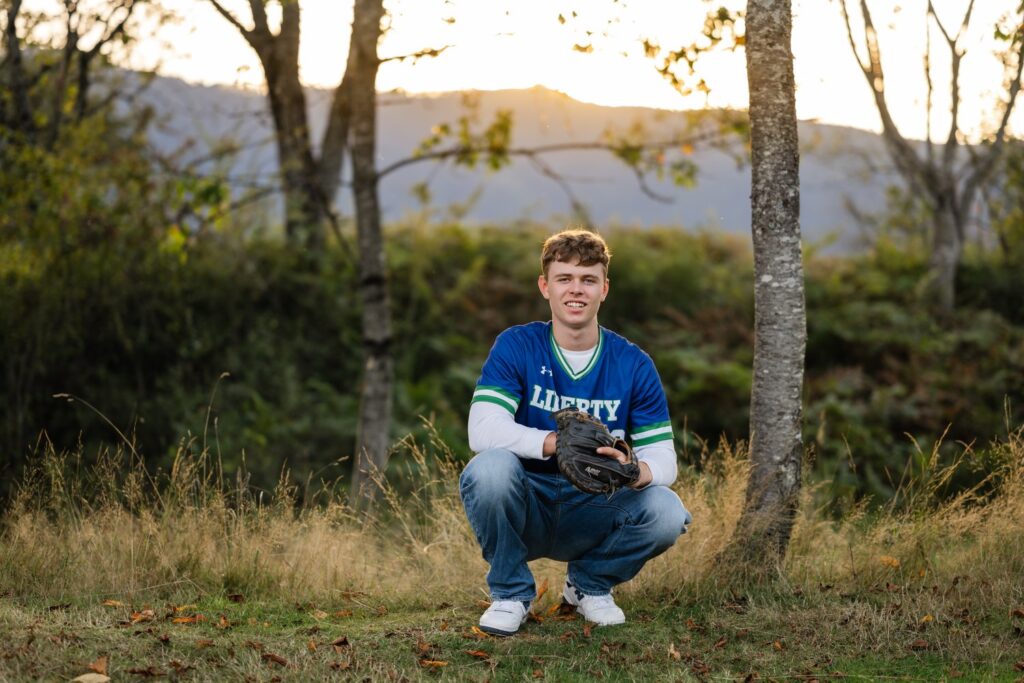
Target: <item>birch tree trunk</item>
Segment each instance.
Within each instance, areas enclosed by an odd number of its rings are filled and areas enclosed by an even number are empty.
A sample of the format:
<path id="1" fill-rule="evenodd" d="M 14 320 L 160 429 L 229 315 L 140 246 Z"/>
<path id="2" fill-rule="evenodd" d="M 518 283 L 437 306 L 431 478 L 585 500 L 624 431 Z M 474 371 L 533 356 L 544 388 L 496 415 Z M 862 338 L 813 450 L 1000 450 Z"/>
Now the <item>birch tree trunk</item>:
<path id="1" fill-rule="evenodd" d="M 743 513 L 732 541 L 720 560 L 756 574 L 773 571 L 784 559 L 798 505 L 803 451 L 802 434 L 802 390 L 806 336 L 806 321 L 799 209 L 799 153 L 791 43 L 791 0 L 748 0 L 746 20 L 746 57 L 749 89 L 752 156 L 752 226 L 755 284 L 755 340 L 750 426 L 751 468 Z"/>
<path id="2" fill-rule="evenodd" d="M 356 509 L 365 511 L 371 506 L 377 491 L 375 477 L 382 476 L 389 454 L 392 405 L 393 363 L 391 356 L 391 314 L 378 195 L 378 179 L 375 155 L 376 120 L 376 75 L 380 64 L 377 49 L 383 10 L 382 0 L 357 0 L 354 7 L 353 34 L 347 77 L 351 88 L 351 154 L 353 170 L 353 186 L 360 269 L 359 293 L 362 305 L 363 342 L 365 361 L 360 401 L 356 459 L 350 496 Z"/>

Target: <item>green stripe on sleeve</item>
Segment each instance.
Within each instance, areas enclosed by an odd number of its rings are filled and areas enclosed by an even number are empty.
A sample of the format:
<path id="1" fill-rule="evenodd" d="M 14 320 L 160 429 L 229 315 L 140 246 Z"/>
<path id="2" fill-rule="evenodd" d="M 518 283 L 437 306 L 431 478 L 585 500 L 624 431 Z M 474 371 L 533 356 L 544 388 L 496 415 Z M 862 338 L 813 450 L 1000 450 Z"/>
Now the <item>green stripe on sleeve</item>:
<path id="1" fill-rule="evenodd" d="M 471 403 L 483 402 L 492 403 L 500 406 L 504 408 L 514 415 L 516 408 L 508 403 L 508 401 L 500 398 L 485 394 L 479 394 L 474 396 Z"/>
<path id="2" fill-rule="evenodd" d="M 639 439 L 632 439 L 632 446 L 635 448 L 663 441 L 673 441 L 673 435 L 671 431 L 662 433 Z"/>
<path id="3" fill-rule="evenodd" d="M 475 389 L 476 392 L 485 391 L 497 393 L 507 397 L 518 403 L 518 396 L 515 394 L 499 387 L 495 386 L 477 386 Z"/>

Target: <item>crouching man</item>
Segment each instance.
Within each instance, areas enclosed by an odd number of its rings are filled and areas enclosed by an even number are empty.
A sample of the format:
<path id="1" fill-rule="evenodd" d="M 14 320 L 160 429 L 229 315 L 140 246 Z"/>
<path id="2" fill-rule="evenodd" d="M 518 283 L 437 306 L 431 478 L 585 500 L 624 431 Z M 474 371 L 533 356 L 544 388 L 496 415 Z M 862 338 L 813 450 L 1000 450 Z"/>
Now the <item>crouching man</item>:
<path id="1" fill-rule="evenodd" d="M 552 235 L 543 245 L 538 287 L 550 306 L 552 320 L 511 327 L 499 335 L 485 363 L 472 400 L 468 426 L 470 447 L 477 455 L 466 465 L 459 482 L 465 511 L 490 568 L 487 579 L 493 602 L 480 619 L 480 629 L 500 637 L 515 634 L 525 621 L 537 591 L 527 562 L 540 557 L 568 562 L 563 598 L 588 620 L 600 626 L 625 623 L 625 616 L 612 597 L 613 587 L 634 577 L 647 561 L 668 549 L 687 528 L 692 517 L 670 487 L 677 473 L 673 434 L 664 391 L 651 358 L 632 342 L 598 325 L 597 313 L 609 292 L 608 267 L 611 255 L 603 238 L 589 231 L 571 230 Z M 631 487 L 616 491 L 611 497 L 581 492 L 559 473 L 555 455 L 557 438 L 552 412 L 572 405 L 604 422 L 614 435 L 630 440 L 640 464 L 640 479 Z M 597 453 L 624 461 L 626 455 L 606 446 Z"/>

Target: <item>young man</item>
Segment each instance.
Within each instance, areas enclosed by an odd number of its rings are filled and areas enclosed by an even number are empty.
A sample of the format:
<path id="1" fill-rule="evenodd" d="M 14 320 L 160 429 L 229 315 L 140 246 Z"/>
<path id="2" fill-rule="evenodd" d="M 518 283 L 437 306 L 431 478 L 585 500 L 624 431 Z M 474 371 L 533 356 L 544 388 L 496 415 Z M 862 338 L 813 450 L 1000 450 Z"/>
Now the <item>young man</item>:
<path id="1" fill-rule="evenodd" d="M 585 230 L 567 230 L 550 237 L 543 246 L 538 287 L 551 308 L 551 321 L 515 326 L 499 335 L 484 366 L 473 397 L 469 418 L 469 444 L 476 455 L 461 473 L 460 488 L 464 507 L 490 568 L 487 578 L 493 602 L 480 619 L 480 629 L 496 635 L 513 635 L 527 618 L 536 585 L 526 562 L 542 557 L 569 562 L 563 597 L 587 619 L 601 626 L 624 623 L 625 617 L 611 596 L 612 587 L 634 577 L 648 560 L 668 549 L 686 529 L 692 518 L 670 487 L 677 474 L 672 428 L 663 388 L 650 356 L 626 339 L 599 326 L 596 314 L 609 292 L 608 266 L 611 255 L 602 237 Z M 609 497 L 577 491 L 559 472 L 554 454 L 557 437 L 552 412 L 573 405 L 603 421 L 615 435 L 630 439 L 640 462 L 641 476 L 634 488 L 619 490 Z M 597 452 L 625 461 L 625 455 L 607 446 Z"/>

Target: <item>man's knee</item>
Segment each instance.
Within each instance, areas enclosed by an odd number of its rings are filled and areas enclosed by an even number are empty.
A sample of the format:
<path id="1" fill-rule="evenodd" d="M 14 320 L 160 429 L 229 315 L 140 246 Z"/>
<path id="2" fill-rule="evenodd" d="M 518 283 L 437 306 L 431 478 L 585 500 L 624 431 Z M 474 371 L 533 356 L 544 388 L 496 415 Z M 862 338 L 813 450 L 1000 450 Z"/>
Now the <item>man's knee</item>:
<path id="1" fill-rule="evenodd" d="M 473 495 L 483 500 L 494 500 L 501 499 L 511 493 L 521 490 L 523 473 L 523 468 L 518 457 L 510 451 L 503 449 L 491 449 L 480 453 L 473 457 L 464 469 L 460 477 L 460 490 L 465 498 L 467 492 L 472 491 Z"/>
<path id="2" fill-rule="evenodd" d="M 646 529 L 652 544 L 660 548 L 667 548 L 674 544 L 680 535 L 686 532 L 692 518 L 679 498 L 672 490 L 666 487 L 654 487 L 644 492 L 643 500 L 644 504 L 640 522 Z"/>

